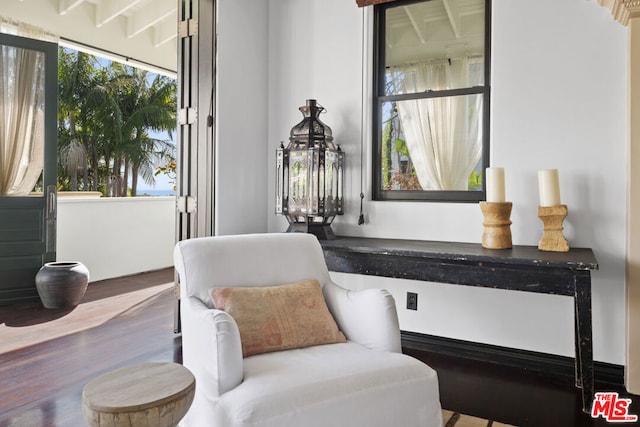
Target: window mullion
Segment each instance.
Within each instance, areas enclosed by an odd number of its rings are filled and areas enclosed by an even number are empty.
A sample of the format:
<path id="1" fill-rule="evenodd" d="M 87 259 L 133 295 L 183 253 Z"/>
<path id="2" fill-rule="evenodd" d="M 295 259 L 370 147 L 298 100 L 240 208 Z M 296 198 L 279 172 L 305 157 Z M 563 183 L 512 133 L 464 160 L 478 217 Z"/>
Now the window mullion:
<path id="1" fill-rule="evenodd" d="M 423 92 L 418 92 L 414 93 L 380 96 L 377 99 L 381 102 L 386 102 L 410 100 L 436 98 L 456 96 L 478 94 L 483 94 L 486 90 L 486 86 L 473 86 L 475 87 L 465 88 L 435 91 L 431 90 Z"/>

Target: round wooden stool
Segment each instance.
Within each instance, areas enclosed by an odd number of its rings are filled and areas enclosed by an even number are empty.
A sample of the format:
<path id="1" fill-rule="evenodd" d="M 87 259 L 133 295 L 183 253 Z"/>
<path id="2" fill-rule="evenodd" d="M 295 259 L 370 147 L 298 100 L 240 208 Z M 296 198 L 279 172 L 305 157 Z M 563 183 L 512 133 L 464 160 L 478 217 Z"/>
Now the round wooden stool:
<path id="1" fill-rule="evenodd" d="M 180 364 L 172 363 L 147 363 L 139 365 L 128 366 L 100 376 L 91 381 L 84 387 L 82 397 L 84 418 L 91 427 L 174 427 L 185 415 L 193 401 L 195 390 L 195 379 L 192 373 Z"/>

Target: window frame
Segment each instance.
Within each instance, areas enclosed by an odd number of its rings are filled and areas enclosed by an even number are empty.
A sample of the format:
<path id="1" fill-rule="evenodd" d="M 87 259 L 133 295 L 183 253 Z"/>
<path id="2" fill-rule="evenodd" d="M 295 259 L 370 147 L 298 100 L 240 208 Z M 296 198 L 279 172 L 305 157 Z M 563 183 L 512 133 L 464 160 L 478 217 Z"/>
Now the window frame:
<path id="1" fill-rule="evenodd" d="M 483 94 L 482 141 L 482 171 L 489 167 L 490 143 L 490 103 L 491 81 L 491 0 L 485 0 L 484 62 L 484 85 L 465 88 L 430 92 L 395 95 L 385 95 L 385 26 L 385 12 L 390 8 L 425 2 L 425 0 L 400 0 L 374 5 L 373 50 L 372 127 L 373 146 L 372 159 L 372 199 L 378 201 L 465 202 L 470 203 L 486 200 L 486 178 L 484 172 L 482 176 L 482 190 L 478 191 L 406 190 L 382 190 L 382 173 L 381 169 L 382 155 L 382 133 L 380 124 L 382 123 L 382 106 L 384 102 L 479 94 Z"/>

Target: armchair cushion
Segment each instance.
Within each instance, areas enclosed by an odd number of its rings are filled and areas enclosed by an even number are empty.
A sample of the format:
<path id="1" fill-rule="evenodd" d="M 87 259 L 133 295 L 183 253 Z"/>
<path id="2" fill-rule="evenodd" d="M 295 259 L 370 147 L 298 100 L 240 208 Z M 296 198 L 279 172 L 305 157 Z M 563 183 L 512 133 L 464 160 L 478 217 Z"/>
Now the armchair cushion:
<path id="1" fill-rule="evenodd" d="M 399 353 L 402 351 L 399 325 L 395 302 L 392 296 L 388 291 L 380 289 L 368 289 L 356 291 L 345 289 L 330 281 L 323 288 L 326 302 L 329 307 L 342 331 L 350 341 L 354 341 L 372 350 L 395 352 Z"/>
<path id="2" fill-rule="evenodd" d="M 340 330 L 328 309 L 319 283 L 315 280 L 306 280 L 301 282 L 279 286 L 211 288 L 211 298 L 216 308 L 224 311 L 234 318 L 238 326 L 241 338 L 243 357 L 269 352 L 299 348 L 323 344 L 343 343 L 347 340 Z"/>
<path id="3" fill-rule="evenodd" d="M 442 414 L 439 401 L 437 375 L 434 370 L 416 359 L 401 354 L 370 350 L 356 343 L 349 342 L 309 347 L 300 349 L 256 355 L 244 359 L 244 380 L 241 385 L 221 396 L 217 402 L 219 406 L 218 417 L 204 419 L 198 426 L 269 427 L 393 427 L 442 427 Z"/>

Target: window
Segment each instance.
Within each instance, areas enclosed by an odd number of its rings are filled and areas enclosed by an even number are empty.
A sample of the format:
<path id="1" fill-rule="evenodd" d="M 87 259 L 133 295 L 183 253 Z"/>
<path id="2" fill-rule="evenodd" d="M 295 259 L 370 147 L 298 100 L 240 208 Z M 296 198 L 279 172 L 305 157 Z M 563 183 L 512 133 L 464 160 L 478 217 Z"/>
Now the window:
<path id="1" fill-rule="evenodd" d="M 471 202 L 485 199 L 483 170 L 488 167 L 489 146 L 490 46 L 490 0 L 416 0 L 393 2 L 375 6 L 374 104 L 373 108 L 374 166 L 374 189 L 373 196 L 375 200 L 419 200 Z"/>

